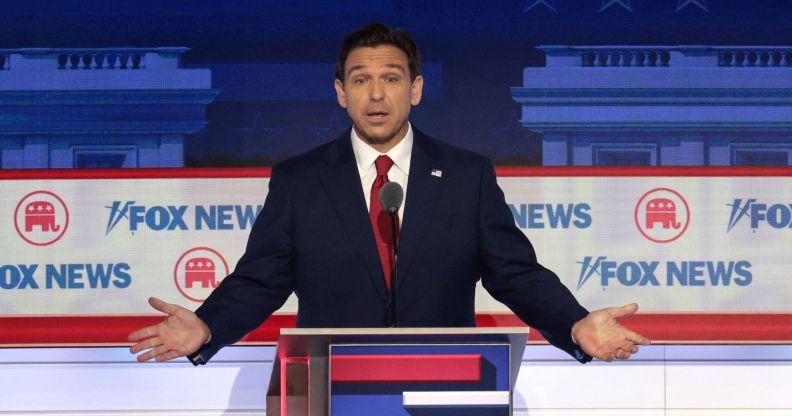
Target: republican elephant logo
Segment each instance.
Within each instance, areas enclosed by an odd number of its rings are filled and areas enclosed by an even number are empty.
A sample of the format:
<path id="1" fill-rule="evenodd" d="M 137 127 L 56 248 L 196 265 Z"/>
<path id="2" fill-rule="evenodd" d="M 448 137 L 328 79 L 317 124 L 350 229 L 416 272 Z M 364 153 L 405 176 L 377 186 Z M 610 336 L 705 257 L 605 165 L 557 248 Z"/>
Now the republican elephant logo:
<path id="1" fill-rule="evenodd" d="M 195 247 L 184 252 L 177 261 L 174 267 L 174 283 L 181 294 L 190 301 L 203 302 L 209 295 L 222 281 L 229 273 L 229 268 L 227 262 L 219 251 L 208 247 Z"/>
<path id="2" fill-rule="evenodd" d="M 639 200 L 635 208 L 634 218 L 636 226 L 641 234 L 651 241 L 658 243 L 670 243 L 683 235 L 689 226 L 691 218 L 690 207 L 682 194 L 675 190 L 668 188 L 655 188 L 645 193 Z"/>
<path id="3" fill-rule="evenodd" d="M 216 273 L 215 264 L 211 259 L 203 257 L 196 257 L 187 261 L 185 267 L 185 288 L 192 288 L 195 283 L 200 283 L 201 288 L 215 288 L 219 285 L 216 279 Z"/>
<path id="4" fill-rule="evenodd" d="M 54 231 L 56 232 L 60 230 L 60 225 L 56 224 L 55 208 L 52 203 L 45 201 L 34 201 L 27 204 L 25 211 L 25 232 L 29 232 L 33 231 L 34 226 L 39 226 L 42 231 Z"/>
<path id="5" fill-rule="evenodd" d="M 679 229 L 681 223 L 677 221 L 677 217 L 676 206 L 672 200 L 665 198 L 654 198 L 646 203 L 646 212 L 645 216 L 647 229 L 653 229 L 656 223 L 660 223 L 663 229 L 667 229 L 670 227 L 674 229 Z"/>
<path id="6" fill-rule="evenodd" d="M 41 190 L 26 194 L 18 203 L 14 214 L 15 224 L 18 235 L 24 240 L 32 245 L 43 246 L 52 244 L 59 240 L 64 235 L 69 224 L 69 210 L 63 199 L 54 193 Z"/>

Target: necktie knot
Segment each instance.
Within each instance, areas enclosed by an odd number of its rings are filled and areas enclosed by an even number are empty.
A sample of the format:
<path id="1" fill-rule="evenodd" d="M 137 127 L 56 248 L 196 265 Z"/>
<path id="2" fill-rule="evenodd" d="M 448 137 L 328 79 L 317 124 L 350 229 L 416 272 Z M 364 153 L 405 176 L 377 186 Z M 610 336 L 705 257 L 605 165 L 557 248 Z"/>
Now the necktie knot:
<path id="1" fill-rule="evenodd" d="M 393 166 L 394 162 L 391 158 L 385 155 L 380 155 L 375 161 L 375 165 L 377 173 L 377 176 L 386 176 L 391 167 Z"/>

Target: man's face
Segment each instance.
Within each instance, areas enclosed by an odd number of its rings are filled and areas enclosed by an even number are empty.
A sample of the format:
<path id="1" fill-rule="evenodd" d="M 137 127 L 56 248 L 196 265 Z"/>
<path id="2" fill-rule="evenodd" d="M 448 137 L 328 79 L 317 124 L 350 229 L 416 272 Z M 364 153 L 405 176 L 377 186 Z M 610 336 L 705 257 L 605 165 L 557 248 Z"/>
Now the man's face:
<path id="1" fill-rule="evenodd" d="M 381 45 L 374 47 L 363 47 L 352 50 L 348 56 L 345 65 L 345 78 L 343 83 L 339 80 L 334 81 L 339 104 L 348 111 L 357 135 L 376 149 L 383 152 L 388 150 L 396 144 L 405 136 L 408 129 L 407 123 L 411 106 L 419 104 L 421 98 L 423 81 L 422 76 L 417 76 L 411 83 L 407 57 L 403 51 L 393 45 Z"/>

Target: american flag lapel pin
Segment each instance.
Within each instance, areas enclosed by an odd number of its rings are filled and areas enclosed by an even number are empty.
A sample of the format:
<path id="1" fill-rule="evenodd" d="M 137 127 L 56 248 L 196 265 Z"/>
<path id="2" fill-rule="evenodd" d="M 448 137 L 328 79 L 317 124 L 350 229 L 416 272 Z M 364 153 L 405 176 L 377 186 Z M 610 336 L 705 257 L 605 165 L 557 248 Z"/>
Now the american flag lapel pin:
<path id="1" fill-rule="evenodd" d="M 438 169 L 432 169 L 431 171 L 431 175 L 436 177 L 441 178 L 442 176 L 442 171 Z"/>

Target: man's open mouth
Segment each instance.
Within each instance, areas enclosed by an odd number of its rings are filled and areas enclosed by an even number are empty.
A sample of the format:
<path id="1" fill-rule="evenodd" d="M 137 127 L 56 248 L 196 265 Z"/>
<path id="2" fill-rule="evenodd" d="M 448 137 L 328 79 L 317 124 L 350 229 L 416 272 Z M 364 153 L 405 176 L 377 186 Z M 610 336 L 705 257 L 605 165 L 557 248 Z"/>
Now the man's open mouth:
<path id="1" fill-rule="evenodd" d="M 388 116 L 389 114 L 386 112 L 374 111 L 376 112 L 368 112 L 367 115 L 369 118 L 376 119 L 384 118 Z"/>

